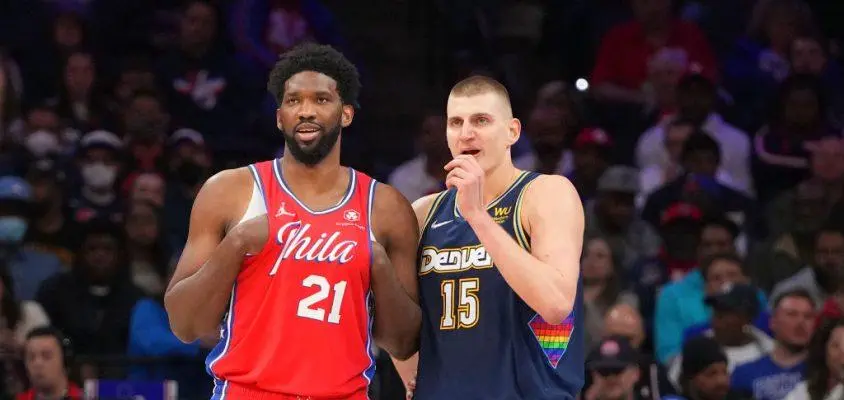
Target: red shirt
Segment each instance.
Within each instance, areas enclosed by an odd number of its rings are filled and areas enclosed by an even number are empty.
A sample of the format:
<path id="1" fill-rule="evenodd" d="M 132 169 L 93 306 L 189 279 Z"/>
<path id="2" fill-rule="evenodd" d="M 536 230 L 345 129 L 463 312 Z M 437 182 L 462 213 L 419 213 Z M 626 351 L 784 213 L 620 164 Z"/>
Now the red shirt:
<path id="1" fill-rule="evenodd" d="M 350 168 L 350 184 L 345 196 L 338 205 L 323 211 L 311 211 L 295 197 L 282 178 L 280 160 L 252 164 L 250 168 L 261 189 L 269 220 L 270 238 L 260 253 L 246 258 L 232 290 L 231 303 L 224 324 L 221 341 L 208 357 L 208 365 L 215 378 L 214 398 L 237 399 L 291 399 L 300 396 L 316 399 L 335 398 L 355 400 L 367 398 L 367 390 L 375 369 L 374 356 L 371 352 L 370 274 L 372 234 L 369 219 L 376 181 Z"/>
<path id="2" fill-rule="evenodd" d="M 74 400 L 83 400 L 83 393 L 81 389 L 77 386 L 71 382 L 69 382 L 68 391 L 64 398 Z M 17 395 L 15 399 L 18 400 L 36 400 L 36 394 L 34 389 L 30 389 L 24 392 Z"/>
<path id="3" fill-rule="evenodd" d="M 821 311 L 818 316 L 816 320 L 816 328 L 821 326 L 824 321 L 841 318 L 844 314 L 834 296 L 829 296 L 823 305 Z"/>
<path id="4" fill-rule="evenodd" d="M 591 78 L 593 86 L 607 82 L 616 84 L 626 88 L 638 90 L 648 77 L 648 59 L 660 49 L 648 43 L 640 22 L 632 21 L 615 27 L 607 33 L 601 43 Z M 717 67 L 714 55 L 705 37 L 695 24 L 676 19 L 671 24 L 671 32 L 664 47 L 685 49 L 690 66 L 697 64 L 701 70 L 713 74 Z"/>

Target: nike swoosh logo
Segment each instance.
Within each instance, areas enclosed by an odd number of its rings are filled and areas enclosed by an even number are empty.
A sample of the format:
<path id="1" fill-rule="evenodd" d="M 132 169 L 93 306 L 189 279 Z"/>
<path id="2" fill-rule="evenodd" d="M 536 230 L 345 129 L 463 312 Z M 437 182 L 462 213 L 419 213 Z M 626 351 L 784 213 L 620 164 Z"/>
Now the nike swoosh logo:
<path id="1" fill-rule="evenodd" d="M 431 227 L 435 229 L 439 227 L 443 226 L 452 222 L 452 220 L 448 220 L 446 221 L 438 222 L 434 221 L 431 225 Z"/>

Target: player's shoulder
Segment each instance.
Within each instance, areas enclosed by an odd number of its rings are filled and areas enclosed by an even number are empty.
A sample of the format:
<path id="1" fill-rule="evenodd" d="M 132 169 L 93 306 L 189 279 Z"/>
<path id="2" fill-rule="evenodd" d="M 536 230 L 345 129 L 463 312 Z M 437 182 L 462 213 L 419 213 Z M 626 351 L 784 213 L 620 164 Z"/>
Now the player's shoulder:
<path id="1" fill-rule="evenodd" d="M 241 209 L 243 205 L 248 203 L 252 194 L 253 177 L 248 167 L 238 167 L 240 168 L 224 169 L 214 174 L 209 178 L 204 183 L 197 194 L 194 204 L 194 209 L 200 209 L 205 213 L 214 213 L 218 215 L 224 215 L 235 210 Z"/>
<path id="2" fill-rule="evenodd" d="M 558 200 L 568 200 L 580 198 L 576 189 L 569 179 L 562 175 L 550 174 L 538 174 L 526 187 L 524 196 L 526 200 L 535 199 Z"/>
<path id="3" fill-rule="evenodd" d="M 426 218 L 431 211 L 435 204 L 437 200 L 445 191 L 441 191 L 435 193 L 429 194 L 418 199 L 413 202 L 412 205 L 413 209 L 420 224 L 423 223 Z"/>

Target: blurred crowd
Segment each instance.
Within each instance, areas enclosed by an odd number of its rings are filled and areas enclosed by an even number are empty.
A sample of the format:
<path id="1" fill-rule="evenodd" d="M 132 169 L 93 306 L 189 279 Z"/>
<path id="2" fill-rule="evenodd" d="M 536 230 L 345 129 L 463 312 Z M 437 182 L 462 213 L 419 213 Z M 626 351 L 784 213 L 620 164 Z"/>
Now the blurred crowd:
<path id="1" fill-rule="evenodd" d="M 426 79 L 434 88 L 424 103 L 436 106 L 418 111 L 419 131 L 399 137 L 418 151 L 398 164 L 387 154 L 361 169 L 398 188 L 410 201 L 443 188 L 443 165 L 452 157 L 445 143 L 444 89 L 468 74 L 490 74 L 506 84 L 525 131 L 511 152 L 518 167 L 568 177 L 580 192 L 588 221 L 581 262 L 588 343 L 591 350 L 583 399 L 689 399 L 824 399 L 844 395 L 844 76 L 841 71 L 844 5 L 825 0 L 659 0 L 483 1 L 426 1 Z M 272 100 L 262 88 L 278 53 L 307 40 L 331 44 L 359 63 L 367 86 L 390 86 L 364 69 L 380 60 L 360 58 L 337 25 L 345 19 L 318 0 L 248 0 L 208 1 L 0 0 L 0 373 L 0 398 L 36 399 L 36 393 L 75 397 L 86 380 L 178 381 L 180 398 L 208 398 L 202 358 L 215 343 L 182 344 L 169 330 L 162 293 L 185 240 L 192 201 L 204 180 L 219 169 L 277 156 L 283 143 L 275 127 Z M 405 392 L 386 358 L 379 365 L 378 399 L 403 398 Z M 375 134 L 399 136 L 386 126 Z M 343 143 L 364 140 L 352 134 Z"/>

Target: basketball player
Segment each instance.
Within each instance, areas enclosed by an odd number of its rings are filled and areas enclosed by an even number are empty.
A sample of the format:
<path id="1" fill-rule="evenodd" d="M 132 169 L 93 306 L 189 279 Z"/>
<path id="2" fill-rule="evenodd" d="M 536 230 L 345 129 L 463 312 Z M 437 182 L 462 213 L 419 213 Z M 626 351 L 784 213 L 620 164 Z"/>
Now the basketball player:
<path id="1" fill-rule="evenodd" d="M 519 120 L 513 118 L 508 93 L 500 83 L 485 77 L 471 77 L 454 86 L 448 98 L 447 113 L 447 142 L 454 159 L 447 164 L 446 191 L 422 198 L 413 204 L 421 227 L 419 285 L 423 317 L 415 399 L 575 399 L 584 382 L 584 358 L 579 267 L 585 217 L 578 194 L 569 181 L 561 176 L 539 174 L 515 169 L 509 149 L 519 138 L 521 128 Z M 397 367 L 405 378 L 413 378 L 413 360 Z"/>
<path id="2" fill-rule="evenodd" d="M 218 173 L 205 183 L 194 202 L 187 243 L 164 299 L 174 333 L 186 343 L 216 333 L 223 337 L 208 357 L 208 371 L 216 379 L 212 399 L 365 399 L 375 366 L 370 333 L 373 322 L 370 301 L 374 292 L 374 331 L 376 343 L 398 359 L 407 358 L 417 350 L 421 313 L 417 301 L 416 260 L 418 229 L 411 206 L 397 190 L 340 164 L 340 132 L 351 123 L 360 86 L 356 67 L 331 47 L 310 44 L 284 54 L 271 73 L 268 88 L 278 99 L 277 124 L 287 143 L 282 158 Z"/>

